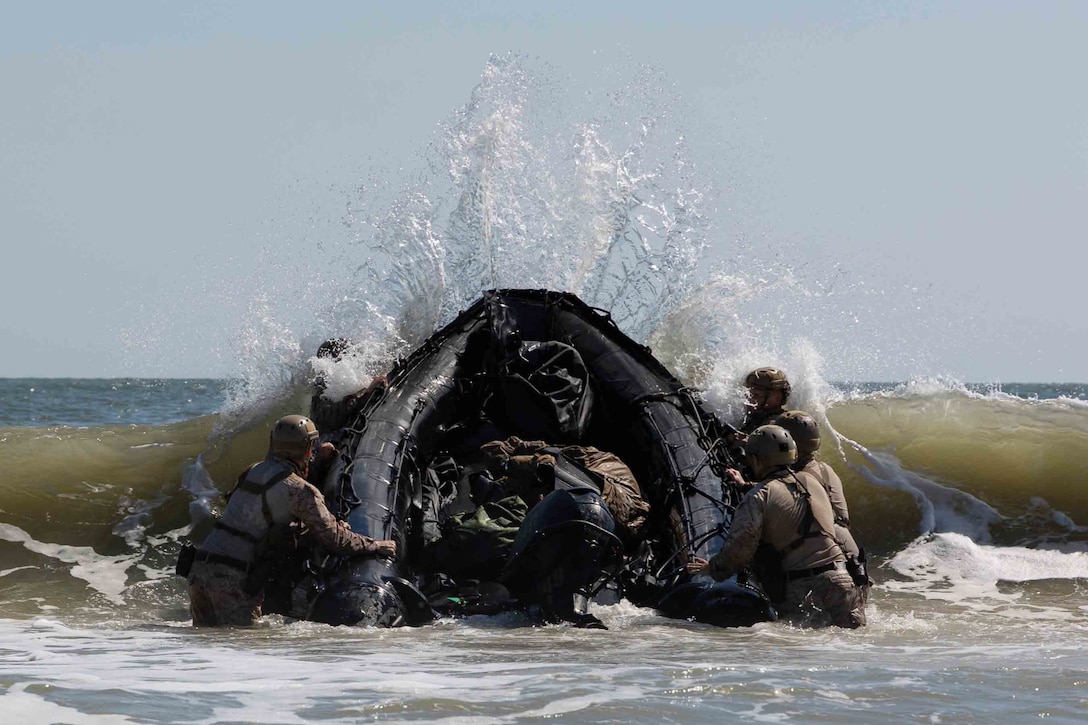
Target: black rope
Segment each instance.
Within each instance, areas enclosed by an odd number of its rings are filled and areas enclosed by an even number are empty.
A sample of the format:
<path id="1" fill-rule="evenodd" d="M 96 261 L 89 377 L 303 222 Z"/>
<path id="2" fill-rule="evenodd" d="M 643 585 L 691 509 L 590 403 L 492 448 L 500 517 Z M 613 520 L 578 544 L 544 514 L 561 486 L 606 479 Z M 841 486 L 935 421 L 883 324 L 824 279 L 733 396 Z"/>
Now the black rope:
<path id="1" fill-rule="evenodd" d="M 700 546 L 706 541 L 718 535 L 725 535 L 726 528 L 723 522 L 704 534 L 688 542 L 682 547 L 678 549 L 664 561 L 655 573 L 655 578 L 660 579 L 664 579 L 663 573 L 664 569 L 675 559 L 681 554 L 690 550 L 693 557 L 699 546 Z M 669 574 L 669 578 L 675 576 L 683 566 L 682 565 Z"/>

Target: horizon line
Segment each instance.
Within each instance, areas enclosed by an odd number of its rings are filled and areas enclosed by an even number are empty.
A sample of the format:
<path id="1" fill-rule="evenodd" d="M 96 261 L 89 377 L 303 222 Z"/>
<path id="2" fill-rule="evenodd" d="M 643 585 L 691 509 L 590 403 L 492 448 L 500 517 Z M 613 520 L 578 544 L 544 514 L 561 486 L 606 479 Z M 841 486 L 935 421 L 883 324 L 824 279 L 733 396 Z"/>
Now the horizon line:
<path id="1" fill-rule="evenodd" d="M 107 381 L 130 380 L 147 381 L 158 380 L 205 381 L 227 382 L 232 381 L 244 381 L 244 377 L 214 377 L 198 375 L 190 376 L 54 376 L 47 375 L 31 376 L 0 376 L 0 381 L 35 380 L 94 380 Z M 1088 385 L 1088 381 L 1036 380 L 987 380 L 967 381 L 955 380 L 964 385 L 994 385 L 998 386 L 1009 385 Z M 907 384 L 915 381 L 947 378 L 947 376 L 933 376 L 932 378 L 884 380 L 828 380 L 827 383 L 844 385 L 855 384 L 874 384 L 878 385 Z"/>

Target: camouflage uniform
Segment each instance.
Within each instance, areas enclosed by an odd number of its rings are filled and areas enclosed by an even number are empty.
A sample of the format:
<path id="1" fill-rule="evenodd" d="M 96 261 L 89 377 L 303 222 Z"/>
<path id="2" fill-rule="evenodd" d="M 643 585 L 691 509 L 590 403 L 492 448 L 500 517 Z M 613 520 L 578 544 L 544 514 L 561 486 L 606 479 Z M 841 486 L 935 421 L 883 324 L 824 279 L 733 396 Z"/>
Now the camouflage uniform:
<path id="1" fill-rule="evenodd" d="M 812 474 L 821 484 L 827 493 L 831 504 L 834 516 L 834 531 L 837 539 L 847 557 L 859 557 L 862 553 L 850 529 L 850 518 L 842 482 L 830 465 L 809 456 L 798 461 L 795 469 Z M 859 587 L 860 608 L 864 619 L 864 608 L 869 596 L 870 584 Z"/>
<path id="2" fill-rule="evenodd" d="M 568 445 L 557 449 L 567 461 L 590 473 L 592 478 L 600 485 L 602 498 L 612 514 L 619 528 L 618 532 L 625 542 L 636 541 L 641 537 L 649 511 L 649 506 L 642 497 L 639 485 L 629 467 L 613 454 L 593 447 Z M 555 456 L 546 450 L 549 446 L 543 441 L 524 441 L 514 435 L 503 441 L 494 441 L 483 446 L 481 450 L 505 471 L 505 480 L 499 483 L 509 490 L 520 495 L 530 507 L 554 488 L 549 482 L 537 475 L 538 468 L 556 466 Z"/>
<path id="3" fill-rule="evenodd" d="M 847 555 L 858 555 L 859 549 L 849 528 L 850 524 L 849 512 L 841 480 L 828 463 L 816 460 L 814 457 L 798 460 L 795 470 L 810 474 L 819 481 L 827 494 L 833 511 L 836 537 Z"/>
<path id="4" fill-rule="evenodd" d="M 735 511 L 730 531 L 722 548 L 710 561 L 709 571 L 714 580 L 724 580 L 750 564 L 761 542 L 766 544 L 777 553 L 788 581 L 784 600 L 779 607 L 785 613 L 810 605 L 827 613 L 835 625 L 854 628 L 866 623 L 859 593 L 845 567 L 845 557 L 833 534 L 834 520 L 830 501 L 818 479 L 808 473 L 781 468 L 773 472 L 749 492 Z"/>
<path id="5" fill-rule="evenodd" d="M 377 546 L 374 540 L 351 531 L 346 522 L 338 521 L 328 509 L 319 491 L 297 474 L 297 466 L 288 461 L 271 456 L 244 472 L 220 519 L 199 550 L 188 577 L 191 610 L 194 626 L 252 625 L 260 617 L 264 582 L 257 582 L 247 594 L 246 579 L 249 568 L 259 564 L 259 549 L 274 539 L 287 536 L 287 526 L 293 521 L 301 522 L 316 542 L 330 552 L 346 556 L 375 553 Z"/>
<path id="6" fill-rule="evenodd" d="M 827 615 L 835 626 L 854 629 L 866 625 L 865 604 L 867 587 L 856 587 L 849 573 L 843 570 L 835 569 L 802 579 L 791 581 L 786 585 L 786 598 L 781 608 L 784 613 L 800 612 L 804 615 L 812 614 L 815 609 Z"/>
<path id="7" fill-rule="evenodd" d="M 194 626 L 251 626 L 260 618 L 263 595 L 247 596 L 243 590 L 246 574 L 234 566 L 220 563 L 194 561 L 188 580 L 190 610 Z"/>
<path id="8" fill-rule="evenodd" d="M 339 401 L 332 401 L 322 393 L 316 393 L 311 397 L 310 410 L 310 418 L 319 431 L 322 431 L 322 440 L 334 441 L 339 439 L 341 430 L 353 423 L 361 408 L 362 397 L 354 395 L 349 395 Z"/>
<path id="9" fill-rule="evenodd" d="M 758 409 L 752 408 L 746 410 L 744 418 L 738 429 L 743 433 L 748 435 L 761 426 L 773 423 L 776 418 L 787 410 L 781 406 L 771 411 L 763 411 Z"/>

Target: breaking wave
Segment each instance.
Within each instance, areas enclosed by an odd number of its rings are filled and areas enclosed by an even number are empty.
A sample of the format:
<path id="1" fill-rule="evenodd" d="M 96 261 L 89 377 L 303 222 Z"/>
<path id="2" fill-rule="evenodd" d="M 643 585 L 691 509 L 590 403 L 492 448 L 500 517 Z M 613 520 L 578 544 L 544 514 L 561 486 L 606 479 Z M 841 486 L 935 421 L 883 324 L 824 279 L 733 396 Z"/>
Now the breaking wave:
<path id="1" fill-rule="evenodd" d="M 708 241 L 720 232 L 712 221 L 723 193 L 705 181 L 684 140 L 682 103 L 651 68 L 638 69 L 612 94 L 573 101 L 555 72 L 516 55 L 491 59 L 468 103 L 447 119 L 423 159 L 424 171 L 398 184 L 381 177 L 362 183 L 348 211 L 348 241 L 331 247 L 306 279 L 285 274 L 274 253 L 246 288 L 256 291 L 235 355 L 243 376 L 231 384 L 218 413 L 167 424 L 13 427 L 0 428 L 0 583 L 5 611 L 32 614 L 58 607 L 100 615 L 132 603 L 184 617 L 182 586 L 169 575 L 178 538 L 209 519 L 238 470 L 263 455 L 269 423 L 283 413 L 304 410 L 313 377 L 322 375 L 333 398 L 357 390 L 491 287 L 548 288 L 572 292 L 610 313 L 623 331 L 646 345 L 730 421 L 740 419 L 740 381 L 750 368 L 771 363 L 787 370 L 795 386 L 791 405 L 812 411 L 824 429 L 823 455 L 844 478 L 856 534 L 892 575 L 910 581 L 990 579 L 992 570 L 1019 571 L 1017 561 L 1058 578 L 1085 577 L 1083 553 L 1088 537 L 1088 501 L 1081 492 L 1088 441 L 1088 405 L 1080 388 L 1020 390 L 971 388 L 955 381 L 922 379 L 896 386 L 831 384 L 824 362 L 871 355 L 838 342 L 858 309 L 839 270 L 800 273 L 779 258 L 761 258 L 751 240 L 737 238 L 728 257 L 713 258 Z M 336 362 L 313 357 L 319 342 L 337 335 L 354 341 L 353 352 Z M 818 319 L 809 314 L 816 302 L 828 310 Z"/>

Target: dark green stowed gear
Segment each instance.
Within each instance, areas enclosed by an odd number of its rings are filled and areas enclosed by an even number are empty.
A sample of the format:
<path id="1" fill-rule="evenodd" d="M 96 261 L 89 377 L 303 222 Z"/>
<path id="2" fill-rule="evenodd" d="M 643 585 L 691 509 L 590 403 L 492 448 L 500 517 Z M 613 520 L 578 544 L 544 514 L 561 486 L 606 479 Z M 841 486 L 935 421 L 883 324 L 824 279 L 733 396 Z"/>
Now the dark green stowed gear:
<path id="1" fill-rule="evenodd" d="M 528 506 L 518 495 L 511 495 L 496 501 L 482 504 L 472 511 L 454 515 L 443 524 L 443 537 L 427 545 L 423 553 L 428 569 L 443 572 L 456 579 L 461 576 L 468 576 L 474 579 L 498 579 L 509 555 L 518 531 L 528 512 Z"/>

